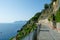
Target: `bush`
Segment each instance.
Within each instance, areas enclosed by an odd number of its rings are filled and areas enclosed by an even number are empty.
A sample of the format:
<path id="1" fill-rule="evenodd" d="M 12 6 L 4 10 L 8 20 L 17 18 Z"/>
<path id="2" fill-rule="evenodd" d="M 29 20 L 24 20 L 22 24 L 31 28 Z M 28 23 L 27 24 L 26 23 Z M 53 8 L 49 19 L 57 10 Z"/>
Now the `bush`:
<path id="1" fill-rule="evenodd" d="M 60 7 L 56 14 L 56 22 L 60 22 Z"/>
<path id="2" fill-rule="evenodd" d="M 49 8 L 49 5 L 47 4 L 45 4 L 44 8 L 47 9 Z"/>

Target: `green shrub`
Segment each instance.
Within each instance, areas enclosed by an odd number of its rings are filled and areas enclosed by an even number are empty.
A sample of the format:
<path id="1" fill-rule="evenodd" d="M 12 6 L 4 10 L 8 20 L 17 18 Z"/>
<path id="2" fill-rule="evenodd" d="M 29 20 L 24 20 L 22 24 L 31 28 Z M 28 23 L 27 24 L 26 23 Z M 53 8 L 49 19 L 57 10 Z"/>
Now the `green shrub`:
<path id="1" fill-rule="evenodd" d="M 60 7 L 56 14 L 56 22 L 60 22 Z"/>
<path id="2" fill-rule="evenodd" d="M 49 8 L 49 5 L 47 4 L 45 4 L 44 8 L 47 9 Z"/>

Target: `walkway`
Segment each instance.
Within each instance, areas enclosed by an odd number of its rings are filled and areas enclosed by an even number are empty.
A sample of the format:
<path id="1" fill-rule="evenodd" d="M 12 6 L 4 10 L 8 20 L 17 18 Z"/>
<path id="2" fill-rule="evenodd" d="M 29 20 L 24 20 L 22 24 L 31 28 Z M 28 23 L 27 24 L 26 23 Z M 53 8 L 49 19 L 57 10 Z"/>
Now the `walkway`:
<path id="1" fill-rule="evenodd" d="M 57 30 L 53 30 L 48 27 L 49 26 L 43 25 L 42 25 L 40 29 L 40 31 L 37 38 L 39 38 L 36 40 L 60 40 L 60 33 L 57 32 Z"/>

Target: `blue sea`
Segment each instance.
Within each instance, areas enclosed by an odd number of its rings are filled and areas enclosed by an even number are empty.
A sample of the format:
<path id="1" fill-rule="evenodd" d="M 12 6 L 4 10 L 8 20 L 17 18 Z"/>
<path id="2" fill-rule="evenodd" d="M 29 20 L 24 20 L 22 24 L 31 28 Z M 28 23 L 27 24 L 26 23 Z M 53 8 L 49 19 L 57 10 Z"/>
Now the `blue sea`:
<path id="1" fill-rule="evenodd" d="M 16 21 L 18 22 L 10 23 L 0 23 L 0 40 L 9 40 L 11 37 L 16 36 L 17 32 L 18 29 L 19 31 L 22 27 L 26 22 L 27 21 Z"/>

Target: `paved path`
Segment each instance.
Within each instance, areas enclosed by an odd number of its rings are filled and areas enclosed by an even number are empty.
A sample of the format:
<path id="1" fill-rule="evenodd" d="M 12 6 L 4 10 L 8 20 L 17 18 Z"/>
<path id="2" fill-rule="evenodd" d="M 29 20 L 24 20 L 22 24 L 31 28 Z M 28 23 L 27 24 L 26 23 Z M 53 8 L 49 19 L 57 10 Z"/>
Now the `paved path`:
<path id="1" fill-rule="evenodd" d="M 49 26 L 43 25 L 42 25 L 40 30 L 40 34 L 39 32 L 37 39 L 38 37 L 38 40 L 60 40 L 60 33 L 57 32 L 57 30 L 53 30 L 48 27 Z"/>

